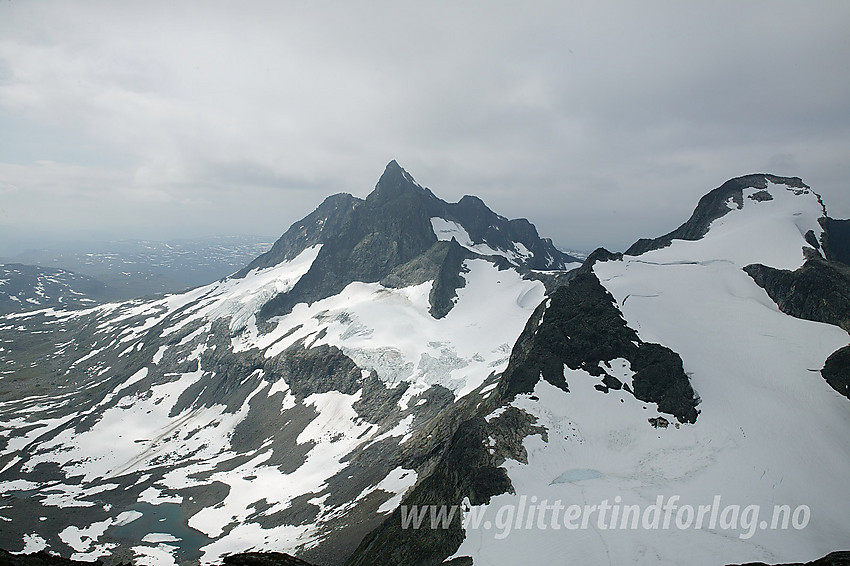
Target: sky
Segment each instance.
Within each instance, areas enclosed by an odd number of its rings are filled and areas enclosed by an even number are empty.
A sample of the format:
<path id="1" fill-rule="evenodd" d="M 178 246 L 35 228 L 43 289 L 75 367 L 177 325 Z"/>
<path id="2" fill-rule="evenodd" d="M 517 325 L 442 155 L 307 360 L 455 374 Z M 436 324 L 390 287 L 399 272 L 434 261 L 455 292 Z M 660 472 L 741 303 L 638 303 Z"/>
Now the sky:
<path id="1" fill-rule="evenodd" d="M 526 217 L 562 249 L 589 250 L 602 246 L 621 251 L 636 239 L 663 234 L 685 221 L 702 195 L 732 177 L 758 172 L 800 177 L 823 196 L 832 218 L 850 218 L 850 2 L 782 1 L 553 2 L 393 1 L 54 1 L 0 0 L 0 253 L 8 255 L 33 246 L 78 239 L 168 239 L 237 234 L 278 236 L 332 193 L 347 192 L 365 198 L 390 160 L 396 159 L 418 182 L 449 202 L 474 193 L 504 217 Z"/>

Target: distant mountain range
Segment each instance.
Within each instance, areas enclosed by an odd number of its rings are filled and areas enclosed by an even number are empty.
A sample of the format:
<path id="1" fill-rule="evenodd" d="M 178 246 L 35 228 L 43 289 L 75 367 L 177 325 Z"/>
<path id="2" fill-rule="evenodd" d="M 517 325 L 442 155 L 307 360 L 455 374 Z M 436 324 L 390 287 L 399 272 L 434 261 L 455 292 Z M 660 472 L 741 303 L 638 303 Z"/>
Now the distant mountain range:
<path id="1" fill-rule="evenodd" d="M 178 292 L 214 281 L 232 274 L 271 247 L 273 239 L 254 236 L 227 236 L 165 242 L 142 240 L 113 241 L 98 244 L 72 243 L 45 249 L 32 249 L 10 258 L 0 258 L 2 264 L 21 264 L 46 268 L 45 274 L 56 269 L 95 279 L 104 284 L 92 299 L 127 300 L 157 293 Z"/>
<path id="2" fill-rule="evenodd" d="M 500 216 L 473 195 L 448 204 L 392 161 L 366 199 L 334 194 L 229 277 L 177 294 L 79 308 L 10 313 L 0 319 L 0 546 L 19 555 L 50 551 L 75 560 L 134 561 L 139 564 L 494 565 L 516 565 L 544 559 L 589 564 L 717 564 L 810 561 L 847 546 L 846 470 L 850 464 L 850 336 L 850 273 L 846 222 L 829 219 L 823 201 L 800 179 L 761 174 L 732 179 L 703 197 L 689 220 L 670 234 L 637 242 L 623 254 L 600 249 L 583 259 L 561 252 L 528 221 Z"/>

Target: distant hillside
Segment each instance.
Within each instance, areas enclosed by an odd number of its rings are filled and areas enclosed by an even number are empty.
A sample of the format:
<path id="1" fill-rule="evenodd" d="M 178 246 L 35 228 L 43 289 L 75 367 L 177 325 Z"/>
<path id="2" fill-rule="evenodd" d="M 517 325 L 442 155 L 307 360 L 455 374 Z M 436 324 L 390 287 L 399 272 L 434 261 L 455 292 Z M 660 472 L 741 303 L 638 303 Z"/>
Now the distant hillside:
<path id="1" fill-rule="evenodd" d="M 96 279 L 61 269 L 54 269 L 22 264 L 0 264 L 0 314 L 5 314 L 48 307 L 76 308 L 94 305 L 107 295 L 107 286 Z"/>
<path id="2" fill-rule="evenodd" d="M 257 236 L 223 236 L 199 239 L 159 242 L 144 240 L 130 240 L 107 242 L 99 244 L 79 243 L 29 250 L 12 258 L 3 258 L 4 263 L 17 263 L 66 270 L 97 279 L 107 285 L 102 294 L 112 300 L 130 299 L 159 293 L 176 292 L 215 281 L 233 273 L 270 248 L 273 240 Z"/>

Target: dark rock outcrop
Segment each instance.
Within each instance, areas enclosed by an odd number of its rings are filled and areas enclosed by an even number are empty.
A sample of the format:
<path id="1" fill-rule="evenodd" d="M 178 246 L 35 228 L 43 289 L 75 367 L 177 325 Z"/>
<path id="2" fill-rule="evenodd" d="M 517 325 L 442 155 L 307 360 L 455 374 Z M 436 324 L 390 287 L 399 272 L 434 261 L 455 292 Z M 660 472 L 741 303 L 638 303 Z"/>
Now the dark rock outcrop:
<path id="1" fill-rule="evenodd" d="M 831 387 L 841 394 L 850 399 L 850 344 L 836 351 L 832 354 L 827 359 L 821 373 L 824 378 Z"/>
<path id="2" fill-rule="evenodd" d="M 606 375 L 601 363 L 617 358 L 628 359 L 635 374 L 633 380 L 635 397 L 644 401 L 657 403 L 660 411 L 674 415 L 681 422 L 695 422 L 698 414 L 696 407 L 699 401 L 691 386 L 678 354 L 662 345 L 642 342 L 635 331 L 627 325 L 609 292 L 604 288 L 592 270 L 594 261 L 618 258 L 603 248 L 593 253 L 568 284 L 558 289 L 534 312 L 514 348 L 501 385 L 504 396 L 509 399 L 520 393 L 530 393 L 540 378 L 566 391 L 570 388 L 564 376 L 564 365 L 575 370 L 581 369 L 594 376 Z"/>
<path id="3" fill-rule="evenodd" d="M 482 417 L 494 408 L 496 401 L 492 400 L 481 405 L 468 400 L 459 403 L 441 416 L 433 434 L 443 436 L 447 440 L 433 446 L 439 457 L 428 475 L 424 477 L 398 508 L 374 531 L 367 536 L 347 562 L 345 566 L 430 566 L 441 564 L 458 549 L 465 536 L 461 523 L 462 516 L 461 505 L 466 497 L 472 505 L 488 504 L 492 496 L 514 491 L 503 464 L 508 458 L 527 463 L 527 455 L 522 444 L 524 438 L 532 434 L 539 434 L 546 438 L 546 430 L 535 425 L 535 418 L 512 406 L 488 422 Z M 408 513 L 413 508 L 427 513 L 419 528 L 410 525 L 405 529 L 402 517 L 402 505 Z M 453 515 L 441 526 L 431 524 L 430 509 L 444 509 Z M 448 563 L 468 566 L 472 561 L 467 557 L 459 557 Z M 495 450 L 487 450 L 487 437 L 495 439 Z"/>
<path id="4" fill-rule="evenodd" d="M 40 551 L 36 553 L 26 554 L 12 554 L 4 550 L 0 550 L 0 566 L 102 566 L 103 562 L 99 560 L 93 562 L 72 560 L 51 554 L 45 551 Z M 116 566 L 125 566 L 120 564 Z"/>
<path id="5" fill-rule="evenodd" d="M 821 244 L 827 259 L 845 264 L 850 266 L 850 220 L 836 220 L 828 217 L 824 217 L 818 220 L 824 230 Z"/>
<path id="6" fill-rule="evenodd" d="M 312 564 L 285 553 L 270 552 L 266 553 L 253 552 L 247 553 L 231 555 L 224 558 L 223 563 L 227 566 L 313 566 Z"/>
<path id="7" fill-rule="evenodd" d="M 744 269 L 760 287 L 764 289 L 782 312 L 798 318 L 833 324 L 850 332 L 850 267 L 843 264 L 822 259 L 819 254 L 810 249 L 805 265 L 794 271 L 777 269 L 759 264 L 748 265 Z"/>
<path id="8" fill-rule="evenodd" d="M 424 200 L 436 197 L 414 183 L 406 172 L 393 161 L 387 167 L 375 189 L 364 201 L 344 196 L 336 198 L 327 206 L 321 206 L 305 220 L 294 225 L 269 252 L 250 265 L 246 269 L 277 263 L 277 258 L 290 259 L 295 250 L 307 248 L 309 244 L 322 244 L 322 248 L 308 271 L 288 293 L 281 294 L 265 304 L 260 312 L 261 319 L 288 313 L 295 304 L 302 302 L 311 303 L 338 293 L 353 281 L 378 282 L 399 266 L 427 251 L 437 240 L 431 226 Z"/>
<path id="9" fill-rule="evenodd" d="M 527 259 L 519 261 L 522 267 L 538 270 L 552 270 L 563 269 L 567 263 L 577 263 L 581 261 L 556 249 L 550 239 L 540 237 L 534 225 L 524 218 L 510 220 L 490 210 L 480 198 L 468 194 L 455 203 L 446 203 L 438 199 L 429 202 L 429 214 L 460 223 L 466 230 L 473 243 L 487 242 L 490 247 L 505 250 L 513 250 L 515 242 L 523 244 L 531 254 Z"/>
<path id="10" fill-rule="evenodd" d="M 838 551 L 829 554 L 822 558 L 806 563 L 796 563 L 778 564 L 772 566 L 850 566 L 850 551 Z M 770 566 L 765 563 L 759 562 L 752 562 L 738 565 L 737 566 Z M 730 566 L 735 566 L 737 565 L 727 565 Z"/>
<path id="11" fill-rule="evenodd" d="M 471 252 L 459 245 L 454 238 L 448 244 L 446 254 L 435 279 L 429 298 L 431 306 L 430 312 L 433 317 L 438 319 L 445 317 L 453 307 L 457 298 L 457 290 L 465 286 L 466 282 L 462 275 L 466 270 L 464 266 L 464 261 L 475 256 Z"/>

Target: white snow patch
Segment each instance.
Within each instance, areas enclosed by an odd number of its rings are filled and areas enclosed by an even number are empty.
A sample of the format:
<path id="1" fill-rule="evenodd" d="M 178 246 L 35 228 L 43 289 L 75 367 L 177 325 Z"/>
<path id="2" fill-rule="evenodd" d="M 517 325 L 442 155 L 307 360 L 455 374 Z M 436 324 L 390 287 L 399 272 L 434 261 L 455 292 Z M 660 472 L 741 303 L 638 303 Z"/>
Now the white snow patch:
<path id="1" fill-rule="evenodd" d="M 401 436 L 405 437 L 398 443 L 401 444 L 408 438 L 414 418 L 413 414 L 406 416 L 397 423 L 393 428 L 374 438 L 374 442 L 382 441 L 387 438 Z"/>
<path id="2" fill-rule="evenodd" d="M 167 533 L 149 533 L 142 538 L 142 542 L 153 543 L 178 542 L 183 539 L 179 538 Z"/>
<path id="3" fill-rule="evenodd" d="M 388 513 L 393 511 L 397 507 L 405 493 L 416 484 L 418 477 L 417 473 L 413 470 L 397 467 L 388 473 L 386 477 L 378 483 L 362 491 L 354 501 L 358 501 L 374 491 L 379 490 L 394 494 L 391 498 L 384 502 L 378 509 L 378 513 Z"/>
<path id="4" fill-rule="evenodd" d="M 161 543 L 156 546 L 147 546 L 139 545 L 131 548 L 134 554 L 134 563 L 140 566 L 177 566 L 175 555 L 177 547 Z"/>
<path id="5" fill-rule="evenodd" d="M 616 378 L 625 385 L 626 385 L 633 390 L 633 377 L 635 373 L 631 368 L 629 361 L 623 358 L 616 358 L 605 362 L 600 362 L 599 367 L 613 377 Z"/>
<path id="6" fill-rule="evenodd" d="M 85 560 L 89 558 L 95 558 L 108 554 L 108 549 L 116 545 L 96 545 L 97 541 L 105 532 L 108 527 L 112 525 L 112 519 L 94 523 L 86 528 L 81 528 L 74 526 L 67 527 L 57 535 L 66 544 L 76 551 L 73 559 L 78 560 Z"/>
<path id="7" fill-rule="evenodd" d="M 178 495 L 169 496 L 163 494 L 162 490 L 158 489 L 153 485 L 140 493 L 137 500 L 140 502 L 146 502 L 154 505 L 158 505 L 166 503 L 174 503 L 179 504 L 183 502 L 183 497 Z"/>
<path id="8" fill-rule="evenodd" d="M 156 352 L 152 358 L 152 364 L 159 364 L 163 357 L 165 352 L 168 348 L 168 345 L 161 345 Z"/>
<path id="9" fill-rule="evenodd" d="M 118 527 L 127 525 L 142 517 L 143 515 L 141 512 L 133 510 L 120 513 L 113 521 L 112 526 Z"/>
<path id="10" fill-rule="evenodd" d="M 134 384 L 148 376 L 148 368 L 144 367 L 133 374 L 127 381 L 122 384 L 119 388 L 122 389 L 129 387 Z"/>
<path id="11" fill-rule="evenodd" d="M 12 554 L 31 554 L 39 552 L 46 549 L 48 545 L 46 540 L 36 533 L 26 534 L 23 536 L 24 548 L 20 551 Z"/>

